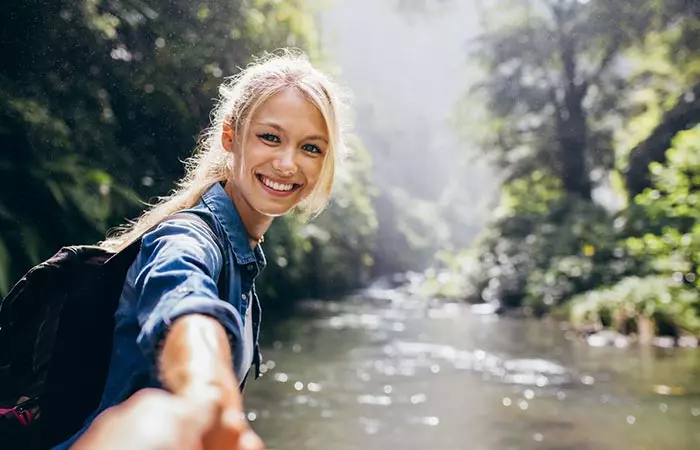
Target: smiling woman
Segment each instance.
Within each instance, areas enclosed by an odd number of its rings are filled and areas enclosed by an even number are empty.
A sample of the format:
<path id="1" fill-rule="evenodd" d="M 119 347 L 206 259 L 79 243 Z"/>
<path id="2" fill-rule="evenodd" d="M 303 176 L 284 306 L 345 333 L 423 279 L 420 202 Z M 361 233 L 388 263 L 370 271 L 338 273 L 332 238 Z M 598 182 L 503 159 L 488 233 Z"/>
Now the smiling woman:
<path id="1" fill-rule="evenodd" d="M 287 173 L 291 170 L 309 169 L 300 156 L 309 155 L 320 168 L 310 187 L 292 180 L 303 188 L 286 209 L 270 215 L 282 215 L 296 208 L 310 216 L 320 213 L 325 207 L 330 197 L 336 166 L 346 153 L 343 113 L 345 108 L 340 88 L 326 75 L 314 68 L 302 52 L 285 51 L 275 55 L 266 55 L 223 83 L 220 88 L 220 96 L 212 114 L 212 124 L 202 135 L 197 154 L 186 162 L 187 172 L 173 195 L 163 198 L 161 202 L 145 213 L 134 223 L 102 243 L 105 248 L 120 249 L 142 236 L 144 232 L 172 213 L 192 207 L 213 183 L 228 181 L 227 193 L 238 197 L 235 203 L 249 198 L 233 190 L 246 189 L 246 184 L 239 185 L 251 165 L 249 158 L 269 158 L 269 172 L 256 172 L 254 177 L 262 181 L 264 174 L 272 182 L 290 183 Z M 268 148 L 264 152 L 255 150 L 261 142 Z M 235 204 L 237 208 L 250 207 L 247 202 Z M 258 236 L 255 230 L 247 228 L 253 238 Z"/>
<path id="2" fill-rule="evenodd" d="M 285 52 L 264 57 L 225 82 L 220 89 L 220 98 L 212 114 L 212 125 L 203 135 L 198 153 L 186 163 L 187 172 L 175 191 L 117 234 L 101 243 L 103 248 L 117 252 L 138 241 L 140 249 L 126 276 L 116 316 L 112 355 L 101 403 L 74 437 L 54 449 L 67 449 L 79 438 L 101 412 L 123 402 L 145 387 L 161 387 L 186 400 L 201 403 L 202 398 L 210 399 L 219 413 L 208 426 L 203 440 L 207 449 L 261 448 L 259 440 L 241 419 L 242 405 L 241 393 L 251 367 L 257 377 L 261 360 L 258 345 L 261 310 L 255 290 L 255 280 L 266 264 L 260 242 L 274 218 L 298 209 L 309 216 L 319 213 L 329 201 L 336 163 L 345 150 L 342 133 L 342 105 L 337 88 L 328 77 L 313 67 L 303 54 Z M 99 439 L 99 433 L 88 433 L 85 439 Z M 197 216 L 198 220 L 186 219 L 184 215 Z M 81 442 L 91 449 L 93 442 Z"/>
<path id="3" fill-rule="evenodd" d="M 223 138 L 224 149 L 233 155 L 236 169 L 230 183 L 227 187 L 227 192 L 237 205 L 244 223 L 250 223 L 249 230 L 253 239 L 260 239 L 262 232 L 268 228 L 273 217 L 284 214 L 300 203 L 316 189 L 326 161 L 328 150 L 328 132 L 325 120 L 319 109 L 303 95 L 302 91 L 294 87 L 288 87 L 271 96 L 252 116 L 249 130 L 244 139 L 235 139 L 234 127 L 229 123 L 224 123 Z"/>

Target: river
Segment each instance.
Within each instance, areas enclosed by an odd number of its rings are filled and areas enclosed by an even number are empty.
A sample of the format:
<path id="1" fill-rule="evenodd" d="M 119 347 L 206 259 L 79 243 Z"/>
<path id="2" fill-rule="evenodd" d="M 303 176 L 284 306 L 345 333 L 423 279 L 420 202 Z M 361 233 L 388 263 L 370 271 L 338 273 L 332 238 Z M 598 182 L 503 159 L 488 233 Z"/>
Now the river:
<path id="1" fill-rule="evenodd" d="M 700 449 L 700 349 L 594 348 L 578 340 L 559 323 L 474 314 L 468 305 L 428 302 L 390 290 L 375 289 L 339 302 L 309 303 L 295 316 L 266 331 L 263 349 L 266 374 L 247 386 L 245 398 L 249 419 L 270 450 L 430 449 L 509 450 L 614 450 Z"/>

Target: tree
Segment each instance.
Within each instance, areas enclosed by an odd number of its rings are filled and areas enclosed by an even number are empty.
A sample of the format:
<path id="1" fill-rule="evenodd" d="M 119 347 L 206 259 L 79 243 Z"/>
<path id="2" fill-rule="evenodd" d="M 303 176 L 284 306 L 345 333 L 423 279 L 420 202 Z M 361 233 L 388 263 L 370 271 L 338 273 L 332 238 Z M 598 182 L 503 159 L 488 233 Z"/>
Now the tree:
<path id="1" fill-rule="evenodd" d="M 655 162 L 662 162 L 665 158 L 665 149 L 669 147 L 674 136 L 679 132 L 690 128 L 696 124 L 700 123 L 700 83 L 678 98 L 675 106 L 665 113 L 660 122 L 645 139 L 632 149 L 630 153 L 628 166 L 625 172 L 627 190 L 630 197 L 634 197 L 651 185 L 651 174 L 648 167 Z"/>
<path id="2" fill-rule="evenodd" d="M 673 137 L 679 132 L 691 128 L 700 122 L 700 73 L 700 54 L 696 46 L 700 39 L 700 2 L 687 2 L 687 9 L 671 27 L 648 33 L 633 56 L 638 69 L 633 81 L 634 90 L 642 100 L 631 106 L 638 113 L 631 116 L 633 120 L 645 115 L 654 125 L 638 134 L 626 160 L 627 166 L 623 169 L 627 190 L 630 200 L 651 185 L 652 179 L 649 169 L 651 163 L 664 161 L 666 149 L 670 147 Z"/>
<path id="3" fill-rule="evenodd" d="M 560 179 L 567 194 L 590 200 L 593 183 L 613 165 L 612 136 L 621 106 L 619 102 L 627 88 L 623 50 L 639 41 L 651 30 L 672 26 L 679 18 L 692 16 L 694 7 L 683 1 L 659 2 L 652 0 L 637 2 L 565 0 L 494 1 L 485 12 L 485 32 L 477 42 L 475 54 L 484 67 L 484 79 L 474 90 L 485 97 L 489 116 L 483 148 L 495 154 L 496 160 L 514 179 L 543 168 Z"/>
<path id="4" fill-rule="evenodd" d="M 315 59 L 319 52 L 311 11 L 307 0 L 208 0 L 193 2 L 182 0 L 61 0 L 46 2 L 30 0 L 5 4 L 0 24 L 0 38 L 6 63 L 0 69 L 0 210 L 0 294 L 4 294 L 23 271 L 47 257 L 63 245 L 94 242 L 103 238 L 106 230 L 140 214 L 144 201 L 167 193 L 182 174 L 181 161 L 192 153 L 201 130 L 208 125 L 208 114 L 222 78 L 248 63 L 251 55 L 286 46 L 302 47 Z M 345 215 L 334 216 L 323 226 L 348 234 L 372 222 L 372 212 L 365 211 L 354 221 L 345 221 Z M 301 254 L 302 264 L 309 265 L 309 256 L 302 250 L 310 239 L 294 237 L 291 232 L 280 235 L 294 252 Z M 360 208 L 370 187 L 368 181 L 355 191 L 347 209 Z M 339 259 L 339 264 L 364 252 L 368 240 L 360 240 Z M 279 260 L 272 250 L 272 267 Z"/>
<path id="5" fill-rule="evenodd" d="M 592 200 L 592 191 L 606 175 L 624 173 L 639 186 L 644 186 L 650 161 L 661 161 L 673 135 L 694 123 L 698 52 L 692 44 L 697 28 L 697 5 L 681 0 L 664 2 L 645 0 L 632 3 L 607 0 L 504 0 L 492 2 L 484 10 L 484 33 L 475 43 L 475 54 L 484 69 L 482 81 L 472 88 L 469 107 L 473 107 L 475 97 L 484 100 L 486 116 L 481 122 L 484 149 L 507 174 L 499 207 L 475 250 L 476 263 L 470 276 L 477 298 L 500 301 L 508 306 L 528 306 L 540 312 L 570 300 L 572 295 L 615 282 L 640 270 L 629 256 L 620 240 L 637 232 L 636 204 L 614 215 Z"/>

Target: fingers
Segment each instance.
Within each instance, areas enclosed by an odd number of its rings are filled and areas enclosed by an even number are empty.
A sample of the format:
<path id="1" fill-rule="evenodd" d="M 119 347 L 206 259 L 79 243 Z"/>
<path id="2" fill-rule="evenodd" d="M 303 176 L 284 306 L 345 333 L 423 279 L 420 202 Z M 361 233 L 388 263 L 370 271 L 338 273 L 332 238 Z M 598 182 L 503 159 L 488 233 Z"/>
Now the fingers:
<path id="1" fill-rule="evenodd" d="M 251 429 L 243 413 L 235 408 L 228 408 L 221 413 L 218 423 L 206 434 L 204 441 L 204 448 L 207 450 L 264 450 L 264 446 L 262 441 L 258 435 Z"/>
<path id="2" fill-rule="evenodd" d="M 192 386 L 179 393 L 176 397 L 186 404 L 188 413 L 199 424 L 195 427 L 201 432 L 204 450 L 265 450 L 262 440 L 250 427 L 248 423 L 240 401 L 240 396 L 231 395 L 228 391 L 217 386 L 204 384 L 206 385 Z"/>
<path id="3" fill-rule="evenodd" d="M 245 413 L 240 410 L 236 408 L 228 408 L 223 411 L 221 418 L 221 422 L 224 427 L 236 430 L 240 433 L 247 427 L 247 423 Z"/>
<path id="4" fill-rule="evenodd" d="M 239 440 L 239 450 L 264 450 L 264 445 L 262 441 L 258 435 L 252 430 L 248 429 L 249 430 L 245 431 Z"/>
<path id="5" fill-rule="evenodd" d="M 183 450 L 265 450 L 261 438 L 250 427 L 244 414 L 238 407 L 223 407 L 215 391 L 209 399 L 207 392 L 201 391 L 202 396 L 182 398 L 157 389 L 146 389 L 136 393 L 123 403 L 102 413 L 73 448 L 77 450 L 112 450 L 125 448 Z"/>
<path id="6" fill-rule="evenodd" d="M 214 424 L 218 417 L 219 411 L 214 409 L 214 403 L 205 398 L 199 399 L 183 399 L 159 389 L 144 389 L 137 392 L 124 402 L 113 408 L 115 414 L 123 417 L 122 421 L 127 421 L 131 423 L 130 429 L 134 435 L 139 436 L 143 448 L 151 448 L 145 443 L 150 442 L 163 447 L 157 448 L 197 450 L 201 449 L 202 437 Z"/>
<path id="7" fill-rule="evenodd" d="M 238 450 L 264 450 L 264 444 L 260 438 L 250 427 L 243 412 L 230 408 L 222 414 L 222 425 L 227 428 L 232 434 L 238 437 Z"/>

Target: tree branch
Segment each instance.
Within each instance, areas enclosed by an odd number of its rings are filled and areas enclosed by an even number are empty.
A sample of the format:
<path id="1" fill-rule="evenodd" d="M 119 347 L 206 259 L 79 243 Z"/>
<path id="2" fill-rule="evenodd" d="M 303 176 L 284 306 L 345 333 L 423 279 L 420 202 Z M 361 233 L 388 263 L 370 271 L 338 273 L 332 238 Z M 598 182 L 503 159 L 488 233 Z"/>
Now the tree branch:
<path id="1" fill-rule="evenodd" d="M 666 151 L 671 145 L 673 139 L 677 133 L 692 127 L 700 122 L 700 83 L 697 83 L 690 92 L 680 95 L 675 106 L 664 114 L 661 121 L 645 140 L 640 143 L 631 151 L 628 166 L 625 175 L 629 197 L 632 198 L 651 185 L 649 166 L 652 162 L 661 162 L 665 160 Z"/>
<path id="2" fill-rule="evenodd" d="M 612 61 L 616 55 L 620 46 L 619 34 L 615 33 L 613 40 L 606 50 L 604 55 L 596 70 L 592 74 L 585 83 L 586 86 L 596 85 L 600 78 L 603 73 Z"/>

